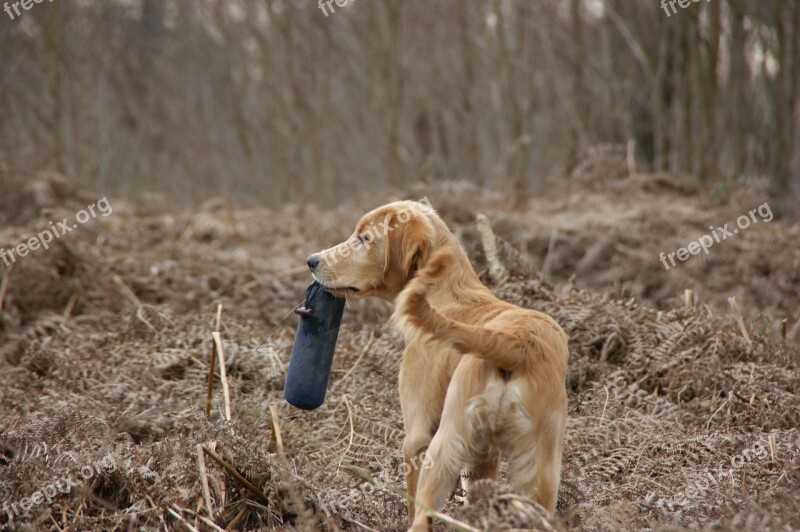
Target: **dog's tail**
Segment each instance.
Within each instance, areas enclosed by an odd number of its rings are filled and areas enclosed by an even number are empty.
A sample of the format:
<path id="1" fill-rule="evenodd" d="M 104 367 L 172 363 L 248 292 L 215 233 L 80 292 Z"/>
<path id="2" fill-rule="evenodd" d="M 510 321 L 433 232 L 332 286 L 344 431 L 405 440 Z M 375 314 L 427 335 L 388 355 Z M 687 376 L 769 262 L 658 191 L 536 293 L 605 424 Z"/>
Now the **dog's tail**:
<path id="1" fill-rule="evenodd" d="M 401 320 L 415 327 L 420 331 L 448 343 L 461 354 L 471 354 L 481 358 L 504 370 L 512 371 L 520 366 L 524 359 L 524 341 L 510 334 L 499 331 L 455 321 L 444 316 L 430 305 L 427 299 L 428 290 L 443 281 L 448 274 L 448 269 L 455 264 L 455 259 L 450 252 L 440 251 L 432 256 L 409 284 L 403 296 L 404 301 L 397 307 L 402 313 Z"/>

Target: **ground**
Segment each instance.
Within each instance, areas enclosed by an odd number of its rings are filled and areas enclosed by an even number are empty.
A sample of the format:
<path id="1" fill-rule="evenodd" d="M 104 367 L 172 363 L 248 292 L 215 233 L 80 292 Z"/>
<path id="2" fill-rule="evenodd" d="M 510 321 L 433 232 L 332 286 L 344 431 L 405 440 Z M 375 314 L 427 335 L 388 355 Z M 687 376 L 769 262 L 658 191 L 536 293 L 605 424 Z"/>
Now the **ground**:
<path id="1" fill-rule="evenodd" d="M 482 531 L 508 528 L 609 530 L 626 528 L 772 530 L 800 529 L 800 248 L 800 226 L 774 209 L 775 215 L 667 270 L 658 259 L 768 201 L 757 187 L 703 187 L 674 175 L 632 175 L 623 162 L 608 156 L 578 167 L 568 183 L 539 193 L 453 182 L 376 195 L 360 195 L 334 209 L 306 202 L 277 209 L 238 208 L 224 198 L 211 200 L 196 210 L 178 210 L 158 198 L 135 202 L 112 198 L 113 214 L 98 218 L 13 264 L 0 291 L 0 526 L 15 529 L 252 529 L 257 528 L 402 530 L 406 524 L 400 449 L 403 433 L 396 385 L 402 342 L 386 323 L 392 308 L 382 301 L 348 302 L 325 405 L 311 413 L 287 406 L 281 394 L 297 318 L 292 314 L 310 281 L 304 257 L 347 236 L 361 213 L 394 198 L 429 199 L 463 242 L 477 270 L 500 298 L 551 314 L 570 335 L 569 413 L 558 515 L 549 519 L 523 496 L 509 493 L 504 484 L 481 483 L 468 504 L 460 488 L 442 512 Z M 99 199 L 56 176 L 45 176 L 6 198 L 0 245 L 7 247 Z M 498 236 L 508 278 L 490 281 L 474 220 L 480 211 L 488 216 Z M 209 364 L 219 305 L 230 411 L 227 421 L 224 388 L 217 367 L 209 416 L 205 412 Z"/>

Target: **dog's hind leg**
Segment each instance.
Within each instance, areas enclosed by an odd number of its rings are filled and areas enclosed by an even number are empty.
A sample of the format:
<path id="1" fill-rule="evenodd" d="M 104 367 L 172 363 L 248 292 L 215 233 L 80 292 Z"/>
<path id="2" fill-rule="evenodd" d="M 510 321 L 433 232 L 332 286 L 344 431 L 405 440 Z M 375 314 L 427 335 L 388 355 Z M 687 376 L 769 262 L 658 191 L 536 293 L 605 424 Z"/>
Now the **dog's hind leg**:
<path id="1" fill-rule="evenodd" d="M 489 386 L 485 394 L 474 397 L 467 402 L 467 406 L 464 414 L 468 424 L 469 434 L 469 446 L 472 453 L 472 461 L 466 466 L 466 475 L 462 477 L 462 485 L 468 494 L 476 480 L 487 479 L 496 480 L 498 475 L 499 457 L 499 451 L 493 440 L 494 430 L 494 419 L 502 392 L 502 385 L 495 383 Z"/>
<path id="2" fill-rule="evenodd" d="M 504 450 L 509 461 L 510 481 L 514 492 L 530 497 L 551 513 L 555 512 L 561 472 L 562 446 L 566 413 L 555 411 L 548 412 L 534 419 L 530 418 L 520 405 L 516 405 L 515 422 L 504 435 Z"/>
<path id="3" fill-rule="evenodd" d="M 467 406 L 467 398 L 472 396 L 485 385 L 485 373 L 479 369 L 486 364 L 478 359 L 463 360 L 456 370 L 448 388 L 440 425 L 429 446 L 427 459 L 418 479 L 413 530 L 429 530 L 428 512 L 437 511 L 454 489 L 459 478 L 460 472 L 478 462 L 477 458 L 486 453 L 476 453 L 476 449 L 480 449 L 485 446 L 474 440 L 475 429 L 485 428 L 472 426 L 476 423 L 481 424 L 481 420 L 488 421 L 488 402 L 484 401 L 479 405 L 480 414 L 470 415 L 471 408 Z M 477 431 L 486 437 L 483 431 Z"/>

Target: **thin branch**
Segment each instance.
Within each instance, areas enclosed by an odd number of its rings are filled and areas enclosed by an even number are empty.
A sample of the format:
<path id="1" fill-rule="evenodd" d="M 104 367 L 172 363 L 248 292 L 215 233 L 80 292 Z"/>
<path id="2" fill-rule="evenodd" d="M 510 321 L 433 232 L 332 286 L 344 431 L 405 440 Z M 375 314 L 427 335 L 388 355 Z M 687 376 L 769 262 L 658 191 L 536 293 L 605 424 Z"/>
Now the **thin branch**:
<path id="1" fill-rule="evenodd" d="M 14 264 L 12 263 L 6 268 L 1 281 L 0 282 L 0 311 L 2 311 L 5 297 L 8 287 L 10 279 L 10 276 L 13 270 Z"/>
<path id="2" fill-rule="evenodd" d="M 225 407 L 225 412 L 226 420 L 231 421 L 231 408 L 230 395 L 226 372 L 224 351 L 220 333 L 216 331 L 212 333 L 219 362 L 220 378 L 222 383 Z M 213 365 L 211 367 L 213 371 Z"/>
<path id="3" fill-rule="evenodd" d="M 213 520 L 214 512 L 211 499 L 209 485 L 202 444 L 197 444 L 196 449 L 200 476 L 203 494 L 208 514 Z"/>
<path id="4" fill-rule="evenodd" d="M 203 446 L 203 451 L 218 464 L 222 467 L 242 484 L 246 488 L 262 500 L 268 503 L 269 499 L 260 489 L 247 479 L 234 467 L 208 448 Z"/>

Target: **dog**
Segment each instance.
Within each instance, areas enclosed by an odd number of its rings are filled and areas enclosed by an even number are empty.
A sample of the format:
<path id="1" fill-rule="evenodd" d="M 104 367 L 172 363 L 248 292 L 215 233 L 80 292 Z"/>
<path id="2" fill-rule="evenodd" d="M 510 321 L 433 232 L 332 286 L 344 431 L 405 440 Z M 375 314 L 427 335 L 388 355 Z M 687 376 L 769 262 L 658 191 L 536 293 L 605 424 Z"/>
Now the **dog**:
<path id="1" fill-rule="evenodd" d="M 567 335 L 548 315 L 500 300 L 482 284 L 460 243 L 429 204 L 404 200 L 385 205 L 363 215 L 352 235 L 343 243 L 312 255 L 306 260 L 314 278 L 327 290 L 340 297 L 379 297 L 396 303 L 392 320 L 406 340 L 399 377 L 399 390 L 405 433 L 403 448 L 409 506 L 409 523 L 413 530 L 429 530 L 431 511 L 437 511 L 454 490 L 460 475 L 465 471 L 465 489 L 474 479 L 497 479 L 499 456 L 507 458 L 512 489 L 533 499 L 554 514 L 560 480 L 563 441 L 567 415 L 566 374 L 568 358 Z M 427 450 L 425 468 L 412 467 Z"/>

